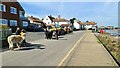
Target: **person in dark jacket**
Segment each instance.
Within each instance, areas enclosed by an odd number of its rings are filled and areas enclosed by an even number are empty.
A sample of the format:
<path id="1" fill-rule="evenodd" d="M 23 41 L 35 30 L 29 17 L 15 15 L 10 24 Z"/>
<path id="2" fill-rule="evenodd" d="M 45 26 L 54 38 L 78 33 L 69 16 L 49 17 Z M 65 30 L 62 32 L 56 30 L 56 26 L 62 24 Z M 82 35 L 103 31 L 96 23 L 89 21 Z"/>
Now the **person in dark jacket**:
<path id="1" fill-rule="evenodd" d="M 20 35 L 21 31 L 19 27 L 17 27 L 15 34 L 18 35 Z"/>
<path id="2" fill-rule="evenodd" d="M 25 39 L 23 40 L 23 44 L 26 48 L 27 44 L 27 43 Z M 23 28 L 20 33 L 21 36 L 23 33 L 27 33 L 26 32 Z"/>

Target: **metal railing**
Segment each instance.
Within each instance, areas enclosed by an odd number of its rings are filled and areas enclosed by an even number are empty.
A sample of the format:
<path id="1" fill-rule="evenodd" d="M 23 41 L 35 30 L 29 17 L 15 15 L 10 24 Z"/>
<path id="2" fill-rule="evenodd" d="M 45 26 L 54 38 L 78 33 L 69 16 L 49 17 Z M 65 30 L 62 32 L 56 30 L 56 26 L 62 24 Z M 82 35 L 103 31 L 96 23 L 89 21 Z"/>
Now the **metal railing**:
<path id="1" fill-rule="evenodd" d="M 6 29 L 4 30 L 0 30 L 0 40 L 4 40 L 7 39 L 8 36 L 12 34 L 12 30 L 10 29 Z"/>

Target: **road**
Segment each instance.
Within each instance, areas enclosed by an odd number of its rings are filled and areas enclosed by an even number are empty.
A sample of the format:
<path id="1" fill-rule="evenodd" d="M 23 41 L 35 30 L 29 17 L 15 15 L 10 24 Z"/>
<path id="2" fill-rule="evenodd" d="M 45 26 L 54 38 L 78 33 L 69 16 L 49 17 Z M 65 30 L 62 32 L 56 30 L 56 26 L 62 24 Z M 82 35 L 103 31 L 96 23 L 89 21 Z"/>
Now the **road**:
<path id="1" fill-rule="evenodd" d="M 78 41 L 85 33 L 87 31 L 79 31 L 75 32 L 71 34 L 69 34 L 62 36 L 59 37 L 59 40 L 54 40 L 56 39 L 50 40 L 44 39 L 44 33 L 35 32 L 35 33 L 29 32 L 28 31 L 26 40 L 29 44 L 30 42 L 29 47 L 24 47 L 24 48 L 20 50 L 16 49 L 15 51 L 11 51 L 9 50 L 2 53 L 2 66 L 58 66 L 66 55 L 74 46 Z"/>
<path id="2" fill-rule="evenodd" d="M 26 34 L 27 34 L 26 36 L 26 40 L 29 42 L 36 41 L 41 39 L 45 39 L 43 38 L 45 37 L 44 32 L 27 32 Z"/>

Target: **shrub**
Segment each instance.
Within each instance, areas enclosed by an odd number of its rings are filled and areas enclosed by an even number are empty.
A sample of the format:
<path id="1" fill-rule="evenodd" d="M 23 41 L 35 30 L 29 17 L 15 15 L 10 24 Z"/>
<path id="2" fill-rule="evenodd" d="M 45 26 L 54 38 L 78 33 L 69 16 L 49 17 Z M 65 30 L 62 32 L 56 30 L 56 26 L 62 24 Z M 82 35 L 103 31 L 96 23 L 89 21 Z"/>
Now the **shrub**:
<path id="1" fill-rule="evenodd" d="M 0 34 L 1 38 L 0 39 L 5 40 L 6 40 L 7 36 L 11 34 L 11 30 L 9 30 L 9 28 L 6 24 L 2 24 L 1 26 L 0 24 L 1 29 L 0 32 L 1 36 Z"/>
<path id="2" fill-rule="evenodd" d="M 113 37 L 108 34 L 100 34 L 97 36 L 100 40 L 111 53 L 117 60 L 120 64 L 120 43 L 119 45 L 120 42 L 117 42 L 120 40 L 115 40 Z"/>
<path id="3" fill-rule="evenodd" d="M 7 29 L 7 25 L 5 24 L 1 24 L 3 25 L 0 25 L 2 29 L 3 30 Z"/>

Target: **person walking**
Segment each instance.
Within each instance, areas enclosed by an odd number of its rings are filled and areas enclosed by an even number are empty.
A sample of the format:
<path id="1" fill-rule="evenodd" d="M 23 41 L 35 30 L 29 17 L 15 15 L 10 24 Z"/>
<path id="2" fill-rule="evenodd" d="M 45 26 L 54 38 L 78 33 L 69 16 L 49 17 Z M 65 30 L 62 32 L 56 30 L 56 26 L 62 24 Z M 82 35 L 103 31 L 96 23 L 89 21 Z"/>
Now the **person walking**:
<path id="1" fill-rule="evenodd" d="M 103 34 L 104 32 L 104 30 L 102 28 L 100 31 L 100 34 Z"/>
<path id="2" fill-rule="evenodd" d="M 21 32 L 19 27 L 17 27 L 15 34 L 18 35 L 20 35 L 20 31 Z"/>
<path id="3" fill-rule="evenodd" d="M 20 35 L 22 35 L 27 32 L 23 29 L 22 29 L 20 33 Z M 27 46 L 27 43 L 25 39 L 23 41 L 24 46 Z"/>

